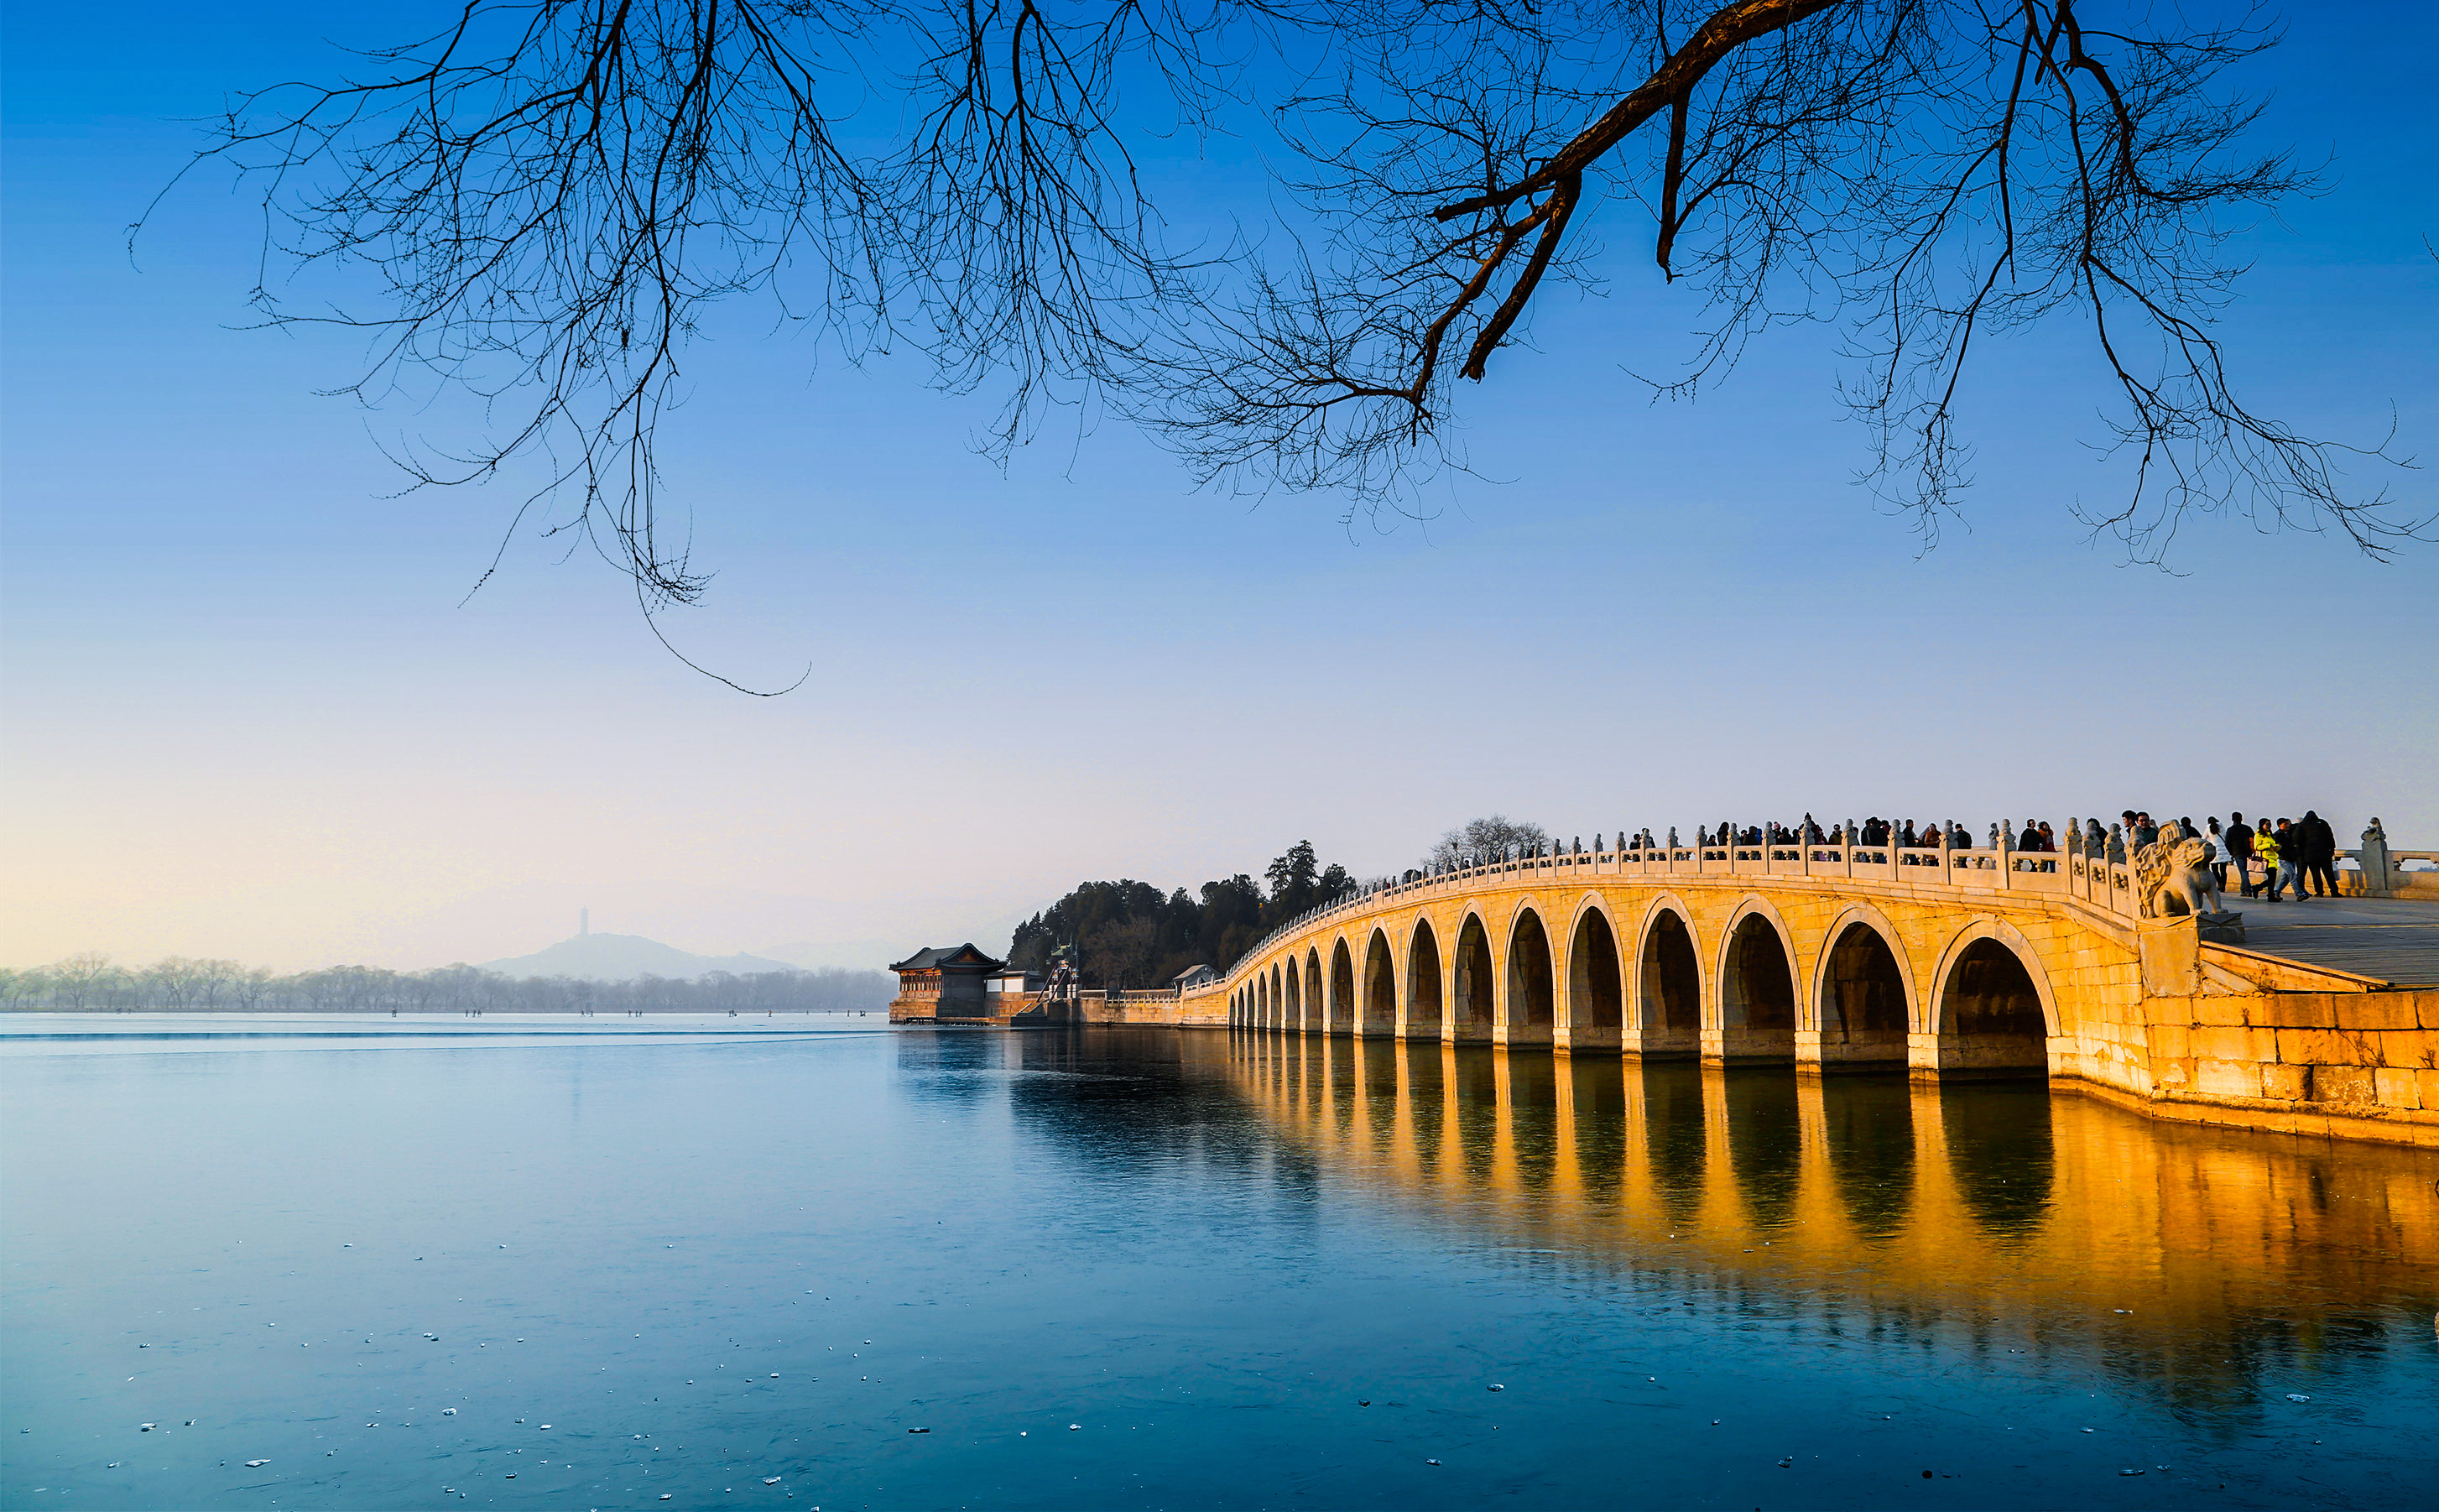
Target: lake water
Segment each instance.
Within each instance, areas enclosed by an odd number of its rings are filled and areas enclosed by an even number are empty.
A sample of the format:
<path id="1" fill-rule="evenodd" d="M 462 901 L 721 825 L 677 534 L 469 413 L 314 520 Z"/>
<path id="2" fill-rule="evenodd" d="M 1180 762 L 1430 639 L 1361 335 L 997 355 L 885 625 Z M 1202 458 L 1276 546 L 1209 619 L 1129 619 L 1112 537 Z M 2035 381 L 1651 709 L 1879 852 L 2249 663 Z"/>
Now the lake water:
<path id="1" fill-rule="evenodd" d="M 2425 1153 L 2190 1129 L 2020 1085 L 1946 1088 L 1495 1052 L 1166 1031 L 888 1031 L 878 1019 L 133 1018 L 13 1015 L 0 1028 L 6 1372 L 0 1372 L 0 1503 L 9 1507 L 536 1507 L 2426 1506 L 2439 1479 L 2439 1161 Z"/>

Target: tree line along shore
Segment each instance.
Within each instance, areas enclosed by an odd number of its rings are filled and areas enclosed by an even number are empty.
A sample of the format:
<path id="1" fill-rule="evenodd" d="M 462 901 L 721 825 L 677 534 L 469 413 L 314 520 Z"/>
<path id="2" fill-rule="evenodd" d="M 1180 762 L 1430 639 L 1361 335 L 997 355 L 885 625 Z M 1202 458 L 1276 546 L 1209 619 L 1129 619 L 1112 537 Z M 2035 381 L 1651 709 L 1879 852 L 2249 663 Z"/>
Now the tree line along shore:
<path id="1" fill-rule="evenodd" d="M 170 956 L 142 968 L 89 952 L 39 969 L 0 970 L 0 1007 L 22 1011 L 419 1012 L 849 1012 L 883 1010 L 895 990 L 894 979 L 882 971 L 835 968 L 737 974 L 717 970 L 693 979 L 646 975 L 619 982 L 556 976 L 514 977 L 460 963 L 416 972 L 349 965 L 286 974 L 232 961 Z"/>
<path id="2" fill-rule="evenodd" d="M 1169 891 L 1131 879 L 1086 881 L 1015 928 L 1007 958 L 1010 965 L 1038 972 L 1045 969 L 1053 952 L 1066 946 L 1077 955 L 1081 986 L 1096 988 L 1161 987 L 1197 964 L 1225 972 L 1251 946 L 1281 923 L 1358 888 L 1397 881 L 1400 876 L 1362 879 L 1339 863 L 1322 864 L 1310 840 L 1300 840 L 1268 864 L 1260 881 L 1245 873 L 1202 883 L 1194 893 L 1182 886 Z M 1471 858 L 1523 851 L 1552 842 L 1542 826 L 1494 813 L 1450 829 L 1426 852 L 1420 866 L 1451 865 Z M 1407 881 L 1422 874 L 1417 868 L 1399 874 Z"/>

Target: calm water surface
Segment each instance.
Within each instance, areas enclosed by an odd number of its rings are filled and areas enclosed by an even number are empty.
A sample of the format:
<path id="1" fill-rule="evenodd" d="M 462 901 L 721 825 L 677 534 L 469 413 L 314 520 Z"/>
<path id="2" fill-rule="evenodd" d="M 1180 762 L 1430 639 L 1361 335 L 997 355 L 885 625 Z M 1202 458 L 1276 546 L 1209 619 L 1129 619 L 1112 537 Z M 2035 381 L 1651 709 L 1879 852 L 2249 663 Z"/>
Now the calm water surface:
<path id="1" fill-rule="evenodd" d="M 0 1027 L 0 1178 L 6 1178 L 0 1502 L 9 1507 L 531 1507 L 1996 1506 L 2428 1506 L 2439 1479 L 2439 1160 L 2420 1153 L 2185 1129 L 2021 1086 L 1947 1088 L 1402 1046 L 1143 1030 L 891 1033 L 874 1020 L 17 1017 Z"/>

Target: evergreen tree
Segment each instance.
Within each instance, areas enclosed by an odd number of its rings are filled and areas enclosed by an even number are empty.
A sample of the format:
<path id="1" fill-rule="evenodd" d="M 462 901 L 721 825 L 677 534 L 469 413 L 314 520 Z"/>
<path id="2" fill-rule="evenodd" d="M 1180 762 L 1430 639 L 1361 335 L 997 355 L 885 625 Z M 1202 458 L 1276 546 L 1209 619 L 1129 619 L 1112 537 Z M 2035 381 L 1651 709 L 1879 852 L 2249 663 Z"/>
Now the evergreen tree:
<path id="1" fill-rule="evenodd" d="M 1353 881 L 1343 865 L 1321 866 L 1310 841 L 1299 841 L 1266 867 L 1267 888 L 1244 873 L 1203 883 L 1195 894 L 1180 886 L 1165 896 L 1156 887 L 1134 881 L 1086 881 L 1015 929 L 1007 955 L 1010 964 L 1040 972 L 1059 945 L 1077 945 L 1082 984 L 1095 988 L 1160 987 L 1197 963 L 1225 971 L 1260 937 L 1277 925 L 1353 887 Z"/>

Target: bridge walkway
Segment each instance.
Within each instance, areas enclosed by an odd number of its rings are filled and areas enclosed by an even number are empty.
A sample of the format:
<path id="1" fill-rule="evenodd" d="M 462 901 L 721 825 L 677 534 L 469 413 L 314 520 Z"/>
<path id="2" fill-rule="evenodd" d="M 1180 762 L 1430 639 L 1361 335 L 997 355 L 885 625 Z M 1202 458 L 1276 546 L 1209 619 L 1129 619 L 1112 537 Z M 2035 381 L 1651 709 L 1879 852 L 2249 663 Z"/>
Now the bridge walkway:
<path id="1" fill-rule="evenodd" d="M 2377 979 L 2398 987 L 2439 986 L 2439 900 L 2342 897 L 2270 904 L 2264 899 L 2230 896 L 2227 906 L 2243 914 L 2249 950 L 2310 965 L 2332 968 Z"/>

